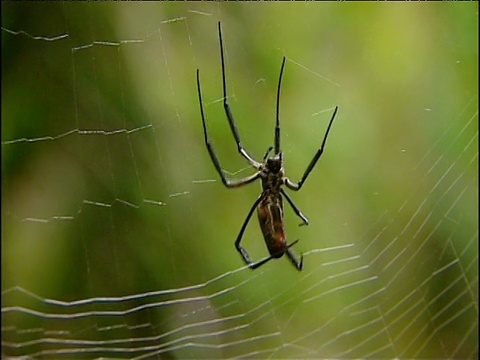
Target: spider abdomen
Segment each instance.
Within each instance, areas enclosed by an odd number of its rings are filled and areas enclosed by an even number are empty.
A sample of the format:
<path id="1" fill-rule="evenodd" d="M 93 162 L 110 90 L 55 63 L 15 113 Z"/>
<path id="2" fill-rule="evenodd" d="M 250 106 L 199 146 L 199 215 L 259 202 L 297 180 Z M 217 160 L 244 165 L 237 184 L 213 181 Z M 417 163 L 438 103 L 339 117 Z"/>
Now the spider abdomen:
<path id="1" fill-rule="evenodd" d="M 257 211 L 260 227 L 267 247 L 271 256 L 277 258 L 281 258 L 288 248 L 287 246 L 286 235 L 284 225 L 284 216 L 282 199 L 280 195 L 276 194 L 267 194 L 261 201 L 257 207 Z"/>

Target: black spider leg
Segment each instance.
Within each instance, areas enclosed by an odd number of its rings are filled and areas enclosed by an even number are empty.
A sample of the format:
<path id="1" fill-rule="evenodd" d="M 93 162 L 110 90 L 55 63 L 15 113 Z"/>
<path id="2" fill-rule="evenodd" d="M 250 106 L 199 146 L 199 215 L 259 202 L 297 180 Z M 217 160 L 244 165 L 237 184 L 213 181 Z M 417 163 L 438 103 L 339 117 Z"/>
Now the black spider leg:
<path id="1" fill-rule="evenodd" d="M 306 225 L 310 224 L 308 219 L 298 208 L 288 194 L 281 188 L 280 189 L 281 194 L 285 197 L 297 216 L 301 218 L 303 222 L 299 224 L 299 226 Z"/>
<path id="2" fill-rule="evenodd" d="M 310 173 L 323 153 L 326 141 L 332 124 L 338 110 L 338 106 L 336 106 L 329 123 L 321 145 L 321 146 L 317 152 L 308 166 L 301 180 L 297 183 L 293 182 L 285 177 L 285 185 L 289 188 L 296 191 L 300 190 L 307 178 Z"/>
<path id="3" fill-rule="evenodd" d="M 246 158 L 249 163 L 256 168 L 259 169 L 261 165 L 244 149 L 239 136 L 232 113 L 231 112 L 227 97 L 227 90 L 225 68 L 224 54 L 223 45 L 221 28 L 221 24 L 219 21 L 218 25 L 221 59 L 222 74 L 223 90 L 223 102 L 224 108 L 230 127 L 235 139 L 239 153 Z"/>
<path id="4" fill-rule="evenodd" d="M 303 264 L 303 254 L 300 259 L 300 260 L 297 259 L 293 253 L 290 248 L 291 247 L 296 244 L 299 240 L 298 239 L 293 242 L 287 246 L 287 250 L 282 252 L 287 254 L 288 258 L 292 261 L 293 265 L 300 271 L 302 270 Z M 249 265 L 252 270 L 257 268 L 271 260 L 277 256 L 279 254 L 274 254 L 270 256 L 255 263 Z"/>
<path id="5" fill-rule="evenodd" d="M 282 62 L 279 78 L 277 90 L 276 112 L 276 117 L 275 138 L 275 153 L 276 155 L 280 153 L 280 123 L 279 119 L 280 107 L 279 109 L 280 101 L 281 85 L 283 74 L 286 59 L 284 55 Z"/>
<path id="6" fill-rule="evenodd" d="M 197 87 L 199 99 L 200 109 L 203 127 L 205 144 L 206 144 L 209 154 L 214 165 L 221 178 L 223 184 L 229 188 L 234 187 L 238 187 L 250 183 L 254 181 L 260 177 L 260 172 L 258 171 L 250 176 L 237 180 L 233 180 L 227 179 L 224 171 L 221 166 L 208 136 L 205 119 L 203 107 L 203 103 L 202 99 L 200 81 L 200 74 L 198 68 L 196 73 L 197 77 Z M 258 163 L 250 163 L 258 168 L 260 165 L 256 166 Z"/>
<path id="7" fill-rule="evenodd" d="M 274 140 L 275 144 L 275 154 L 280 154 L 280 102 L 281 86 L 285 64 L 286 59 L 287 58 L 283 57 L 280 72 L 278 84 L 277 89 L 276 113 L 276 117 L 275 138 Z M 293 201 L 286 192 L 282 189 L 280 189 L 281 192 L 285 197 L 294 211 L 296 215 L 300 217 L 304 223 L 299 225 L 308 225 L 309 222 L 305 215 L 300 211 Z M 265 156 L 263 161 L 265 161 L 268 154 L 271 149 L 271 147 Z"/>
<path id="8" fill-rule="evenodd" d="M 239 233 L 235 242 L 235 247 L 242 257 L 245 263 L 251 267 L 253 269 L 255 268 L 253 263 L 246 251 L 240 244 L 245 230 L 248 224 L 253 213 L 258 205 L 262 200 L 264 198 L 265 194 L 263 191 L 262 194 L 257 198 L 246 217 Z M 259 265 L 255 266 L 258 267 Z"/>
<path id="9" fill-rule="evenodd" d="M 300 259 L 300 260 L 297 259 L 290 247 L 299 241 L 298 239 L 291 244 L 289 245 L 287 250 L 286 251 L 287 256 L 296 268 L 300 271 L 302 270 L 303 266 L 303 254 L 301 254 Z"/>
<path id="10" fill-rule="evenodd" d="M 264 162 L 266 161 L 268 156 L 273 149 L 273 147 L 269 147 L 269 148 L 265 154 L 263 158 L 263 162 Z"/>

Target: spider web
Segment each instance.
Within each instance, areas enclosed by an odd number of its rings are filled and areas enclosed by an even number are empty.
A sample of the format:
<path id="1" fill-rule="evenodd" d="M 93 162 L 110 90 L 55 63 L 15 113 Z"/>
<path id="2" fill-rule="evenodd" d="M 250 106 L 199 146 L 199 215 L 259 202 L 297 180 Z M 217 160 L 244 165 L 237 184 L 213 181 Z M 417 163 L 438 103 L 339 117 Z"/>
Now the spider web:
<path id="1" fill-rule="evenodd" d="M 213 4 L 2 3 L 2 357 L 57 358 L 396 358 L 478 358 L 478 44 L 477 4 L 270 4 Z M 229 97 L 244 147 L 259 160 L 272 143 L 276 89 L 281 58 L 287 56 L 281 103 L 282 146 L 288 176 L 296 182 L 318 148 L 334 106 L 340 106 L 324 154 L 300 193 L 288 192 L 310 221 L 310 226 L 297 227 L 299 220 L 286 205 L 286 226 L 290 241 L 301 239 L 292 249 L 304 255 L 304 270 L 298 273 L 284 257 L 252 271 L 244 266 L 233 244 L 242 222 L 259 193 L 259 184 L 228 191 L 222 185 L 204 147 L 194 73 L 199 67 L 209 132 L 223 167 L 235 179 L 251 173 L 237 153 L 222 107 L 220 67 L 216 21 L 223 23 Z M 242 243 L 255 261 L 267 255 L 256 219 L 252 219 Z"/>

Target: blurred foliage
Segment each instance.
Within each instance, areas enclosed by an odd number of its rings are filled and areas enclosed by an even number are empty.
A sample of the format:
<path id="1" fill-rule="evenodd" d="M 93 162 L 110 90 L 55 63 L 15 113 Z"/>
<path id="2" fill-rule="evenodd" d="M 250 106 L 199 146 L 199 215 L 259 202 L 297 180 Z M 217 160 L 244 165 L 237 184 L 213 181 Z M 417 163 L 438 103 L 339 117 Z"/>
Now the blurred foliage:
<path id="1" fill-rule="evenodd" d="M 281 99 L 282 144 L 288 177 L 297 182 L 318 148 L 335 104 L 340 107 L 323 155 L 301 192 L 292 194 L 297 205 L 310 218 L 310 226 L 300 228 L 291 208 L 286 208 L 286 222 L 290 239 L 302 239 L 294 248 L 298 253 L 345 244 L 356 244 L 351 253 L 306 256 L 303 282 L 285 258 L 271 263 L 255 275 L 262 274 L 262 291 L 246 285 L 242 290 L 246 310 L 287 289 L 293 293 L 317 285 L 330 274 L 320 264 L 354 255 L 366 249 L 373 275 L 377 276 L 397 252 L 425 253 L 425 263 L 403 268 L 394 265 L 381 274 L 385 277 L 424 278 L 436 269 L 427 262 L 444 255 L 446 239 L 460 246 L 478 235 L 478 168 L 473 141 L 478 142 L 478 3 L 273 3 L 70 3 L 2 2 L 2 290 L 18 285 L 41 296 L 69 300 L 100 296 L 118 296 L 159 289 L 171 289 L 203 282 L 244 265 L 233 244 L 245 216 L 260 192 L 259 183 L 235 190 L 224 189 L 204 147 L 194 71 L 199 67 L 209 132 L 224 169 L 237 178 L 252 173 L 238 154 L 223 111 L 217 21 L 222 21 L 226 61 L 229 98 L 243 144 L 258 160 L 273 143 L 276 89 L 282 56 L 287 56 Z M 262 259 L 267 253 L 254 217 L 243 241 L 253 259 Z M 351 300 L 340 297 L 322 309 L 320 323 Z M 385 246 L 398 237 L 403 239 L 383 263 L 374 261 Z M 295 304 L 268 320 L 265 329 L 290 316 Z M 307 331 L 303 324 L 295 322 L 293 339 Z M 384 301 L 396 301 L 396 294 L 412 290 L 396 288 Z M 465 275 L 475 282 L 474 270 L 464 266 Z M 308 305 L 299 317 L 311 322 Z M 408 224 L 426 221 L 419 232 Z M 241 276 L 246 280 L 254 274 L 246 270 Z M 451 177 L 444 189 L 437 184 Z M 457 275 L 431 287 L 451 282 Z M 350 294 L 354 298 L 369 287 Z M 390 226 L 382 233 L 383 221 Z M 420 208 L 427 216 L 417 215 Z"/>

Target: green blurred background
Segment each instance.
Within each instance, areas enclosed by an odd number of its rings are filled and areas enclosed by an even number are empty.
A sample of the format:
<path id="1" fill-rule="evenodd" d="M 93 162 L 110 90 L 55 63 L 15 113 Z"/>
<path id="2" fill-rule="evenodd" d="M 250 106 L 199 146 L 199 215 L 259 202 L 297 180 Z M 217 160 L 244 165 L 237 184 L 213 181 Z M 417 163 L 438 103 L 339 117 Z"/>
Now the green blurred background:
<path id="1" fill-rule="evenodd" d="M 174 289 L 205 283 L 195 294 L 206 297 L 205 302 L 156 309 L 124 322 L 151 324 L 141 330 L 130 330 L 131 337 L 151 336 L 203 320 L 195 316 L 208 306 L 214 319 L 243 314 L 238 326 L 249 324 L 248 329 L 217 334 L 215 351 L 186 346 L 162 351 L 161 357 L 237 357 L 255 354 L 259 357 L 477 357 L 478 264 L 478 3 L 466 3 L 46 3 L 2 2 L 2 294 L 4 324 L 22 329 L 42 328 L 53 330 L 58 324 L 5 311 L 8 306 L 48 307 L 10 289 L 20 287 L 42 297 L 68 301 L 98 297 L 123 296 L 173 288 L 174 299 L 189 297 Z M 301 192 L 289 194 L 310 220 L 309 227 L 297 227 L 299 220 L 287 205 L 286 224 L 290 240 L 301 239 L 294 248 L 297 254 L 306 253 L 303 273 L 299 273 L 283 258 L 253 272 L 247 269 L 228 275 L 244 265 L 233 244 L 244 218 L 260 191 L 259 183 L 231 191 L 223 187 L 204 146 L 194 71 L 200 69 L 207 125 L 223 168 L 236 178 L 252 173 L 238 154 L 223 111 L 217 21 L 222 21 L 230 104 L 245 148 L 259 160 L 273 142 L 276 90 L 282 55 L 287 57 L 281 100 L 282 147 L 288 177 L 297 182 L 318 148 L 335 105 L 340 107 L 323 155 Z M 2 354 L 34 354 L 45 349 L 44 343 L 16 349 L 6 344 L 32 340 L 3 326 Z M 268 255 L 254 217 L 242 243 L 255 261 Z M 67 328 L 87 329 L 103 320 L 95 317 L 83 323 L 62 324 Z M 273 339 L 258 343 L 253 338 L 270 333 Z M 216 292 L 231 288 L 235 290 L 218 297 Z M 224 273 L 226 280 L 209 282 Z M 103 338 L 92 330 L 91 339 Z M 345 249 L 324 251 L 345 244 Z M 199 327 L 204 333 L 217 330 Z"/>

